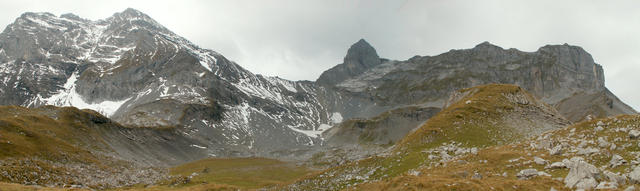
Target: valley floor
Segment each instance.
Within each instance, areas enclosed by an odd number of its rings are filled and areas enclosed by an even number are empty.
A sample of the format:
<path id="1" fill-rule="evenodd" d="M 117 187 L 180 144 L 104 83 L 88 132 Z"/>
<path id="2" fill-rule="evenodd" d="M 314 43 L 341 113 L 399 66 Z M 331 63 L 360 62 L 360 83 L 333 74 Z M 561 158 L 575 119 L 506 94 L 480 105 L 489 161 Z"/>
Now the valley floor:
<path id="1" fill-rule="evenodd" d="M 138 185 L 130 187 L 111 189 L 112 190 L 124 190 L 135 191 L 139 190 L 150 191 L 188 191 L 211 190 L 253 190 L 263 188 L 272 188 L 290 183 L 303 176 L 313 172 L 312 170 L 293 164 L 272 159 L 260 158 L 212 158 L 197 161 L 174 167 L 169 170 L 171 178 L 152 186 L 144 185 Z M 0 183 L 0 191 L 11 191 L 32 190 L 37 191 L 86 190 L 84 189 L 58 188 L 49 188 L 37 186 L 29 186 L 10 183 Z"/>

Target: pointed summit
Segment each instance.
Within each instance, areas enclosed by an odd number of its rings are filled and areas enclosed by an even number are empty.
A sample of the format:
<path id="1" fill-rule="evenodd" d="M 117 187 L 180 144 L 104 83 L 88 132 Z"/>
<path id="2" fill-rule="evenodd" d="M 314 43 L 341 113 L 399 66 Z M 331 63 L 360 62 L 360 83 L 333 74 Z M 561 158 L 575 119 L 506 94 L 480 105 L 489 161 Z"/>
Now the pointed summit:
<path id="1" fill-rule="evenodd" d="M 360 39 L 348 49 L 347 54 L 344 59 L 344 62 L 322 73 L 317 82 L 321 84 L 329 84 L 334 85 L 341 82 L 345 80 L 356 76 L 371 68 L 380 64 L 381 60 L 376 51 L 370 44 L 363 39 Z"/>
<path id="2" fill-rule="evenodd" d="M 140 29 L 140 28 L 148 30 L 151 32 L 172 33 L 165 27 L 146 14 L 138 10 L 132 8 L 128 8 L 122 12 L 116 13 L 110 17 L 105 20 L 108 24 L 115 28 L 120 28 L 126 31 L 133 29 Z"/>
<path id="3" fill-rule="evenodd" d="M 493 49 L 495 48 L 502 49 L 502 48 L 487 41 L 485 41 L 475 46 L 474 49 L 485 49 L 489 48 Z"/>
<path id="4" fill-rule="evenodd" d="M 132 8 L 127 8 L 122 12 L 116 13 L 111 17 L 107 19 L 116 22 L 136 20 L 141 20 L 149 23 L 155 25 L 160 25 L 159 23 L 146 14 L 142 12 Z"/>
<path id="5" fill-rule="evenodd" d="M 82 21 L 86 21 L 87 20 L 80 17 L 79 16 L 72 13 L 67 13 L 65 14 L 60 15 L 60 18 L 64 18 L 72 20 Z"/>
<path id="6" fill-rule="evenodd" d="M 118 13 L 115 13 L 114 16 L 117 15 L 119 15 L 123 17 L 142 17 L 150 17 L 142 12 L 132 8 L 127 8 L 122 12 Z"/>
<path id="7" fill-rule="evenodd" d="M 379 64 L 379 57 L 375 49 L 364 39 L 360 39 L 348 49 L 347 54 L 344 59 L 344 63 L 355 62 L 352 64 L 356 64 L 366 66 L 371 66 Z"/>

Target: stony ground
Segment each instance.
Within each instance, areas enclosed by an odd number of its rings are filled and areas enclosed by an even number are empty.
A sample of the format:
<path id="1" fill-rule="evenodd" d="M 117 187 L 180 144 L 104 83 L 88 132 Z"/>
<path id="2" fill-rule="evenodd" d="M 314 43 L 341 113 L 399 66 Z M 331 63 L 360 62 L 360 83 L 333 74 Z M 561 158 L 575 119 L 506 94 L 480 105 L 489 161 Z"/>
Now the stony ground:
<path id="1" fill-rule="evenodd" d="M 518 143 L 501 146 L 491 147 L 474 152 L 464 153 L 464 149 L 456 148 L 455 144 L 443 145 L 440 149 L 436 149 L 432 157 L 441 159 L 439 163 L 431 163 L 427 166 L 416 169 L 397 177 L 363 184 L 348 189 L 359 190 L 422 190 L 426 189 L 441 190 L 621 190 L 635 190 L 640 182 L 640 116 L 625 115 L 611 118 L 590 120 L 567 128 L 548 132 L 528 140 Z"/>
<path id="2" fill-rule="evenodd" d="M 319 172 L 314 172 L 303 167 L 271 160 L 255 159 L 204 160 L 175 167 L 166 177 L 158 176 L 154 184 L 145 182 L 119 189 L 140 190 L 226 190 L 249 189 L 288 190 L 591 190 L 595 189 L 616 190 L 634 190 L 640 182 L 640 115 L 625 115 L 607 118 L 590 119 L 577 124 L 566 123 L 551 107 L 539 102 L 517 86 L 503 85 L 490 85 L 474 89 L 463 90 L 461 96 L 452 104 L 395 145 L 387 152 L 357 161 L 344 161 L 340 164 Z M 146 177 L 150 173 L 132 172 L 124 170 L 131 175 L 127 180 Z M 81 170 L 86 167 L 80 166 L 71 167 L 82 173 L 100 172 Z M 114 181 L 106 176 L 102 179 Z M 100 177 L 101 172 L 92 176 Z"/>

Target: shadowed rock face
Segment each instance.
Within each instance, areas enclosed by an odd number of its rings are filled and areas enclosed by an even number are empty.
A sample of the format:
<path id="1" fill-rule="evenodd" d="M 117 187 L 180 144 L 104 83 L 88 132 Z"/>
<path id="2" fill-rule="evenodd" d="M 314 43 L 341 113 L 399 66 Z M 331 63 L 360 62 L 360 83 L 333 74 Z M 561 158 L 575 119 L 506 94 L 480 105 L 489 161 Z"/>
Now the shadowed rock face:
<path id="1" fill-rule="evenodd" d="M 381 60 L 377 54 L 375 49 L 367 42 L 363 38 L 349 48 L 342 64 L 337 65 L 330 69 L 322 73 L 316 81 L 319 84 L 334 85 L 348 79 L 361 74 L 365 71 L 371 68 L 380 64 Z"/>

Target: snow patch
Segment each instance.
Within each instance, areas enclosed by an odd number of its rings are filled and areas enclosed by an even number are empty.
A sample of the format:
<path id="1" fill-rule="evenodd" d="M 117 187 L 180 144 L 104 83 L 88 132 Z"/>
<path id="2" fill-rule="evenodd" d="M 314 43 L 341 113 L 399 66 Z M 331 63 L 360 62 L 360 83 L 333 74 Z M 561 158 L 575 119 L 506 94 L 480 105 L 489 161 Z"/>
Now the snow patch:
<path id="1" fill-rule="evenodd" d="M 268 77 L 266 78 L 271 84 L 276 85 L 280 85 L 289 91 L 293 92 L 297 92 L 297 90 L 295 87 L 295 83 L 291 81 L 285 80 L 278 77 Z"/>
<path id="2" fill-rule="evenodd" d="M 45 21 L 38 18 L 28 17 L 28 21 L 29 20 L 31 21 L 47 28 L 51 28 L 61 30 L 63 31 L 68 29 L 67 28 L 59 26 L 53 25 Z"/>
<path id="3" fill-rule="evenodd" d="M 342 113 L 336 112 L 335 112 L 331 115 L 330 120 L 333 124 L 336 124 L 342 122 L 343 118 L 341 114 Z"/>
<path id="4" fill-rule="evenodd" d="M 192 144 L 189 146 L 201 149 L 207 149 L 207 147 L 202 146 L 194 144 Z"/>
<path id="5" fill-rule="evenodd" d="M 329 128 L 324 127 L 322 126 L 324 125 L 329 126 L 325 124 L 321 124 L 318 130 L 304 130 L 298 129 L 292 126 L 288 126 L 291 130 L 304 134 L 309 137 L 313 137 L 315 138 L 320 137 L 320 136 L 324 131 L 325 130 Z M 327 128 L 323 130 L 319 130 L 322 128 Z M 331 126 L 328 127 L 330 128 Z"/>
<path id="6" fill-rule="evenodd" d="M 126 102 L 131 98 L 115 101 L 104 101 L 97 103 L 87 103 L 76 91 L 75 83 L 78 77 L 77 73 L 74 72 L 67 80 L 63 87 L 64 89 L 60 90 L 55 94 L 48 98 L 41 98 L 41 101 L 46 104 L 60 106 L 71 106 L 76 107 L 80 109 L 91 109 L 96 111 L 108 117 L 110 117 Z"/>

